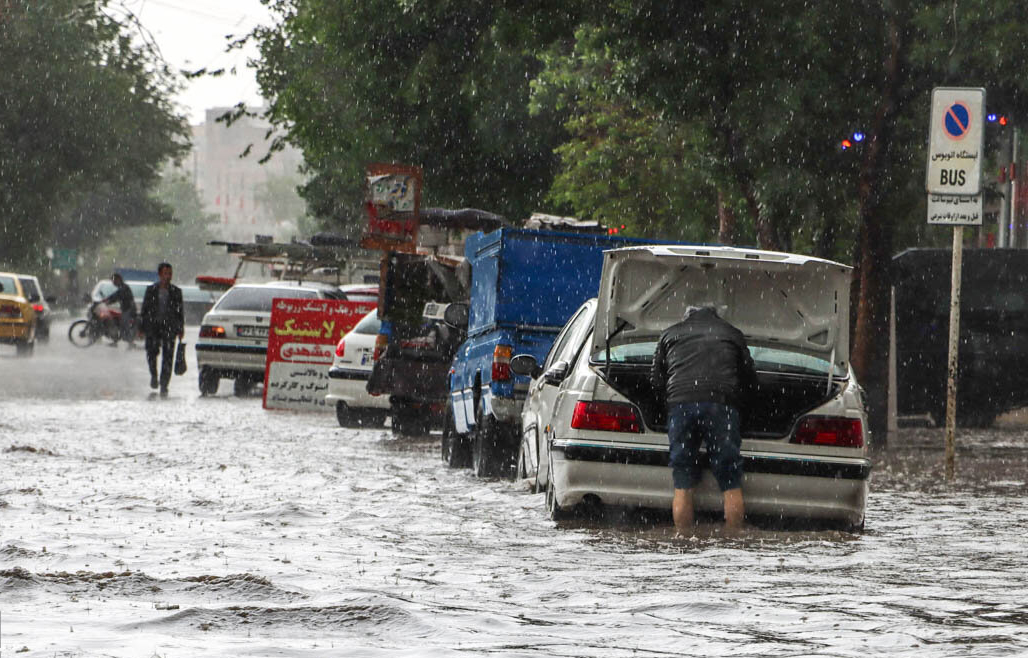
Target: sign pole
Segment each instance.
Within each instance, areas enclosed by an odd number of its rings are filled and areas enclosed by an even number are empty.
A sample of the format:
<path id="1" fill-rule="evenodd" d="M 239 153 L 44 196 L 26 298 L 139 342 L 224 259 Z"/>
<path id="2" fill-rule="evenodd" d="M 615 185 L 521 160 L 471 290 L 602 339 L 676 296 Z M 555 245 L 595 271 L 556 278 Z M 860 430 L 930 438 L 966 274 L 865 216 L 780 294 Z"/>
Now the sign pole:
<path id="1" fill-rule="evenodd" d="M 963 225 L 981 226 L 983 213 L 981 187 L 981 163 L 984 152 L 984 130 L 985 90 L 981 88 L 933 88 L 926 181 L 928 224 L 949 224 L 953 226 L 952 268 L 946 413 L 945 478 L 951 482 L 955 475 L 955 429 L 956 423 L 960 301 L 963 238 Z"/>
<path id="2" fill-rule="evenodd" d="M 949 325 L 948 366 L 946 422 L 945 467 L 946 480 L 951 481 L 955 474 L 955 427 L 956 423 L 958 354 L 959 348 L 959 329 L 963 230 L 963 226 L 953 226 L 951 297 Z"/>

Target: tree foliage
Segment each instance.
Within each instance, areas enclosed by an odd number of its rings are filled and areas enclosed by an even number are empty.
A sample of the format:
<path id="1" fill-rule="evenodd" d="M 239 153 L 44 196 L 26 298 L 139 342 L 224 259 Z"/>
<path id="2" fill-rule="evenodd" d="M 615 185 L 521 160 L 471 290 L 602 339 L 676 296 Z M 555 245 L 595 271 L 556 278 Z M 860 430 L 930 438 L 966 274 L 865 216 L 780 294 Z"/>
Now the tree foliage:
<path id="1" fill-rule="evenodd" d="M 114 227 L 167 220 L 168 209 L 153 201 L 149 193 L 164 163 L 184 152 L 187 137 L 184 121 L 176 114 L 169 99 L 174 87 L 169 71 L 150 50 L 135 44 L 127 27 L 107 13 L 108 0 L 7 0 L 0 11 L 0 151 L 0 215 L 3 219 L 0 260 L 13 264 L 39 262 L 46 246 L 80 246 L 97 242 Z"/>
<path id="2" fill-rule="evenodd" d="M 267 117 L 287 131 L 287 139 L 303 150 L 310 178 L 303 191 L 313 212 L 342 224 L 353 220 L 359 209 L 364 168 L 371 161 L 415 163 L 424 168 L 426 204 L 482 207 L 517 219 L 540 207 L 554 175 L 557 161 L 553 151 L 563 133 L 546 115 L 530 116 L 528 108 L 529 82 L 541 68 L 534 52 L 569 21 L 569 15 L 529 3 L 473 1 L 419 2 L 415 0 L 272 0 L 269 4 L 282 17 L 279 25 L 252 32 L 262 54 L 257 78 L 271 106 Z"/>

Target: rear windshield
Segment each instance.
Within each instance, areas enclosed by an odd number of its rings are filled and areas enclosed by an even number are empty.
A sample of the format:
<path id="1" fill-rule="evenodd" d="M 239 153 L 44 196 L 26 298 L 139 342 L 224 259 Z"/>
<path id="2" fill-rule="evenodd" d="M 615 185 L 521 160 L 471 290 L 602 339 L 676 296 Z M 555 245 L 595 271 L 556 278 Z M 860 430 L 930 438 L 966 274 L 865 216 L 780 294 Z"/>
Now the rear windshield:
<path id="1" fill-rule="evenodd" d="M 367 315 L 359 321 L 352 331 L 354 333 L 364 335 L 369 335 L 378 334 L 381 326 L 381 322 L 378 317 L 377 309 Z"/>
<path id="2" fill-rule="evenodd" d="M 272 312 L 272 300 L 276 298 L 317 298 L 319 294 L 315 290 L 262 287 L 237 287 L 230 290 L 223 295 L 215 309 L 219 311 L 243 311 Z"/>
<path id="3" fill-rule="evenodd" d="M 4 294 L 17 296 L 19 293 L 13 277 L 4 276 L 0 276 L 0 294 Z"/>
<path id="4" fill-rule="evenodd" d="M 811 375 L 827 375 L 830 365 L 827 360 L 801 353 L 787 350 L 755 346 L 748 346 L 757 371 Z M 611 345 L 610 352 L 610 364 L 628 364 L 651 365 L 658 337 L 654 337 L 647 340 Z M 596 363 L 605 363 L 606 351 L 602 350 L 592 355 L 591 362 Z M 843 368 L 836 366 L 833 373 L 834 378 L 846 377 L 847 373 Z"/>
<path id="5" fill-rule="evenodd" d="M 36 284 L 35 280 L 28 278 L 20 278 L 21 283 L 25 294 L 28 300 L 33 302 L 41 300 L 41 295 L 38 287 Z"/>

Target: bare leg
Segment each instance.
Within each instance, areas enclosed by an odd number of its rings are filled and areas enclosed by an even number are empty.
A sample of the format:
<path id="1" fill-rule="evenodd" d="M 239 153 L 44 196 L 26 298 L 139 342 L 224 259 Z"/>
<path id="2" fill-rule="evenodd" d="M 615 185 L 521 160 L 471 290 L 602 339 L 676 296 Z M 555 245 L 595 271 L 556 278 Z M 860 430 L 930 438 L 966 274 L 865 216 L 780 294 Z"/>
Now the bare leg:
<path id="1" fill-rule="evenodd" d="M 723 492 L 724 512 L 726 528 L 733 529 L 738 529 L 742 527 L 744 518 L 744 502 L 741 487 Z M 691 497 L 690 499 L 690 510 L 691 508 Z"/>
<path id="2" fill-rule="evenodd" d="M 676 528 L 679 533 L 685 533 L 689 531 L 694 524 L 693 489 L 675 489 L 673 501 L 673 517 Z"/>

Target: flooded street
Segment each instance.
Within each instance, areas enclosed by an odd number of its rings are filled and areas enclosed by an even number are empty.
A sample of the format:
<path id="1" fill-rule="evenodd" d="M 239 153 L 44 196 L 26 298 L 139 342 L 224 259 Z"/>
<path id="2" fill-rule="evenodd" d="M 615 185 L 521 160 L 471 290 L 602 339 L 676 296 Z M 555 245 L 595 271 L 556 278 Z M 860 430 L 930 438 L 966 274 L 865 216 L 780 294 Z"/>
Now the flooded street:
<path id="1" fill-rule="evenodd" d="M 506 481 L 482 481 L 440 463 L 438 437 L 396 440 L 388 430 L 340 430 L 333 416 L 262 411 L 259 397 L 235 399 L 226 381 L 215 398 L 199 398 L 194 361 L 185 376 L 173 378 L 169 400 L 150 398 L 143 352 L 97 346 L 77 351 L 57 325 L 50 346 L 39 346 L 31 359 L 15 359 L 13 348 L 0 347 L 0 646 L 4 656 L 646 656 L 1008 656 L 1028 654 L 1027 428 L 1011 420 L 991 431 L 959 432 L 958 477 L 952 484 L 942 481 L 943 430 L 902 430 L 876 460 L 864 533 L 757 527 L 734 539 L 721 536 L 714 524 L 700 524 L 693 538 L 675 539 L 669 518 L 555 524 L 546 518 L 542 496 Z"/>

